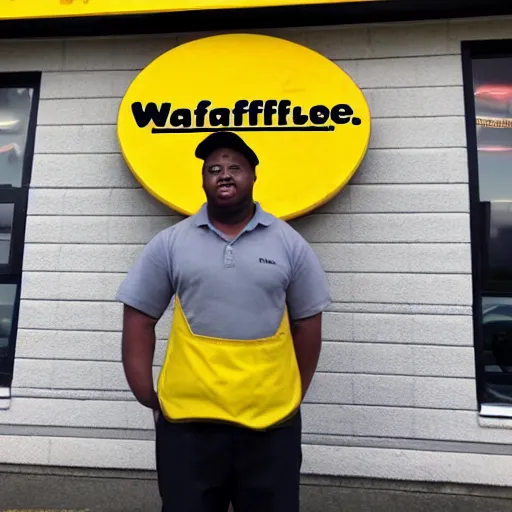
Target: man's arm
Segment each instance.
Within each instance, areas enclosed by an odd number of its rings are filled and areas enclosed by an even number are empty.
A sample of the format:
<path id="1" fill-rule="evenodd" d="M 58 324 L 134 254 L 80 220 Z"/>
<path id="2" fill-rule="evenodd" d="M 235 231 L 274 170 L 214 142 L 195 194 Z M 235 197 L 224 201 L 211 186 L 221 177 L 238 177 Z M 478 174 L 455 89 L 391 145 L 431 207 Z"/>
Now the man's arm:
<path id="1" fill-rule="evenodd" d="M 159 402 L 154 388 L 152 370 L 155 347 L 155 326 L 169 304 L 174 293 L 169 256 L 171 249 L 167 230 L 152 239 L 146 246 L 121 285 L 116 296 L 117 300 L 124 304 L 123 319 L 122 350 L 122 359 L 124 371 L 130 388 L 139 402 L 143 405 L 154 410 L 159 410 Z"/>
<path id="2" fill-rule="evenodd" d="M 325 273 L 314 251 L 297 232 L 286 232 L 289 236 L 291 269 L 290 281 L 286 293 L 287 304 L 290 316 L 295 353 L 301 377 L 303 391 L 302 398 L 306 395 L 317 367 L 321 349 L 322 313 L 329 305 L 331 301 Z"/>
<path id="3" fill-rule="evenodd" d="M 155 334 L 155 327 L 157 320 L 125 304 L 123 319 L 122 352 L 123 367 L 128 384 L 136 399 L 144 406 L 154 410 L 159 410 L 159 402 L 154 387 L 152 370 L 156 339 Z"/>
<path id="4" fill-rule="evenodd" d="M 292 333 L 295 351 L 302 384 L 302 399 L 306 395 L 311 383 L 317 367 L 321 349 L 321 336 L 322 314 L 320 313 L 311 317 L 297 321 L 292 324 Z"/>

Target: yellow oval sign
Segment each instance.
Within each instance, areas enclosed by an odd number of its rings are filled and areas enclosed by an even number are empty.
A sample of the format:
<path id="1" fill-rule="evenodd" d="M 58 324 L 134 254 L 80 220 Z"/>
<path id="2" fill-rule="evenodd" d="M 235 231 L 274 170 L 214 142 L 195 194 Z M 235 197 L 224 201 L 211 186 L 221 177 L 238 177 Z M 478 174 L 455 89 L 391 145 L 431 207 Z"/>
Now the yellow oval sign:
<path id="1" fill-rule="evenodd" d="M 135 78 L 122 101 L 118 118 L 118 135 L 123 155 L 135 176 L 147 191 L 173 209 L 186 215 L 194 214 L 206 200 L 200 183 L 202 162 L 194 156 L 195 148 L 209 133 L 221 130 L 236 131 L 256 153 L 260 161 L 254 193 L 264 209 L 285 220 L 310 212 L 336 195 L 350 179 L 360 164 L 366 152 L 370 135 L 370 112 L 363 94 L 349 76 L 328 59 L 309 49 L 285 40 L 261 35 L 233 34 L 210 37 L 187 43 L 158 57 Z"/>

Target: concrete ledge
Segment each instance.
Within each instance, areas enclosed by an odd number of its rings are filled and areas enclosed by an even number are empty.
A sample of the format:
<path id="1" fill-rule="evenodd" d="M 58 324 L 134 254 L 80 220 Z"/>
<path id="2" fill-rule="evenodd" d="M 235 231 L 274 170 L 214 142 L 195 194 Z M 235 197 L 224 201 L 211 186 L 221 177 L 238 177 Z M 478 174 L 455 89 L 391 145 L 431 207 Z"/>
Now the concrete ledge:
<path id="1" fill-rule="evenodd" d="M 0 509 L 72 509 L 93 512 L 155 512 L 160 506 L 155 473 L 150 471 L 81 470 L 62 468 L 19 466 L 0 466 Z M 386 480 L 304 476 L 302 488 L 302 512 L 359 512 L 363 511 L 428 512 L 435 510 L 451 510 L 459 512 L 509 512 L 512 489 L 484 486 L 472 486 L 437 483 L 398 482 Z"/>

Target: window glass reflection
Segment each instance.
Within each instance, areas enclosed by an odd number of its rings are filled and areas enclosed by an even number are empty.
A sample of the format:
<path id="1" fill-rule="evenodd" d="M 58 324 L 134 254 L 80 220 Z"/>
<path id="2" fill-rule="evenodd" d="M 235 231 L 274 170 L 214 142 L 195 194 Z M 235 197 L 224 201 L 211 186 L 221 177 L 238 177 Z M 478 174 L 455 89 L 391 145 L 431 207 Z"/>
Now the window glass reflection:
<path id="1" fill-rule="evenodd" d="M 14 307 L 16 295 L 17 285 L 13 284 L 0 284 L 0 357 L 7 355 L 9 338 L 13 317 Z"/>
<path id="2" fill-rule="evenodd" d="M 480 201 L 480 216 L 482 231 L 481 235 L 482 241 L 482 260 L 484 288 L 488 290 L 505 290 L 510 287 L 512 290 L 512 202 L 504 201 Z"/>
<path id="3" fill-rule="evenodd" d="M 483 352 L 486 383 L 486 400 L 490 402 L 512 402 L 512 298 L 484 297 L 482 302 L 483 312 L 483 334 L 484 354 Z"/>
<path id="4" fill-rule="evenodd" d="M 512 404 L 512 58 L 486 58 L 473 60 L 475 105 L 478 160 L 480 248 L 482 280 L 483 346 L 483 363 L 485 375 L 485 402 Z"/>
<path id="5" fill-rule="evenodd" d="M 13 220 L 14 208 L 14 204 L 7 203 L 3 204 L 0 203 L 0 264 L 8 264 L 10 260 L 10 253 L 12 233 Z"/>
<path id="6" fill-rule="evenodd" d="M 5 186 L 9 186 L 20 187 L 22 182 L 22 175 L 28 129 L 33 93 L 33 89 L 23 88 L 0 88 L 0 187 Z"/>
<path id="7" fill-rule="evenodd" d="M 474 87 L 479 175 L 480 221 L 482 245 L 482 271 L 484 292 L 494 293 L 498 291 L 512 291 L 512 58 L 494 58 L 473 60 L 474 78 Z"/>

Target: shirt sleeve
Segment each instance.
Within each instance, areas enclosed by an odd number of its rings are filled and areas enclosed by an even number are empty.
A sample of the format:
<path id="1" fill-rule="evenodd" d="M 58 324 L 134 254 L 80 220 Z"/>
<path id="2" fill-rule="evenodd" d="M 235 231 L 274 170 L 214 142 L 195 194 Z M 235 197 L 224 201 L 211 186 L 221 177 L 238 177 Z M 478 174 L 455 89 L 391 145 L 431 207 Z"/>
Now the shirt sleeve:
<path id="1" fill-rule="evenodd" d="M 308 243 L 299 236 L 294 244 L 292 252 L 292 273 L 290 282 L 287 291 L 287 303 L 291 319 L 298 320 L 310 317 L 322 312 L 327 307 L 331 304 L 331 300 L 327 281 L 325 273 L 316 254 Z"/>
<path id="2" fill-rule="evenodd" d="M 170 259 L 170 244 L 165 232 L 161 232 L 148 243 L 120 286 L 116 296 L 116 300 L 136 309 L 155 319 L 159 319 L 167 308 L 174 294 L 172 282 Z"/>

